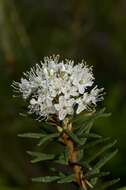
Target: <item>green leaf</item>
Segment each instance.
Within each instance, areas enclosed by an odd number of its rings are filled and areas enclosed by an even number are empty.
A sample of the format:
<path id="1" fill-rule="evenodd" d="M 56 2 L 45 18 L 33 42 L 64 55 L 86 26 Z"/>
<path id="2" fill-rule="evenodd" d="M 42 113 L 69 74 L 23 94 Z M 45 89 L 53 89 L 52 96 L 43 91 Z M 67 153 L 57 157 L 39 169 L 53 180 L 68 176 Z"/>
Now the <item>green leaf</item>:
<path id="1" fill-rule="evenodd" d="M 62 179 L 63 178 L 66 176 L 64 173 L 60 172 L 59 171 L 59 175 Z"/>
<path id="2" fill-rule="evenodd" d="M 84 150 L 82 149 L 80 149 L 77 157 L 77 162 L 78 162 L 82 159 L 84 154 Z"/>
<path id="3" fill-rule="evenodd" d="M 32 178 L 32 181 L 37 182 L 48 183 L 56 181 L 61 178 L 59 177 L 61 176 L 47 176 L 43 177 L 40 177 Z"/>
<path id="4" fill-rule="evenodd" d="M 110 172 L 106 172 L 94 173 L 90 172 L 85 175 L 85 176 L 90 179 L 94 178 L 98 178 L 106 176 L 110 174 Z"/>
<path id="5" fill-rule="evenodd" d="M 89 138 L 101 138 L 102 136 L 94 133 L 90 133 L 88 134 L 83 134 L 83 138 L 86 138 L 84 137 Z"/>
<path id="6" fill-rule="evenodd" d="M 117 154 L 118 150 L 116 150 L 111 153 L 109 153 L 103 156 L 103 158 L 98 161 L 100 162 L 97 162 L 93 169 L 94 172 L 96 169 L 100 169 L 102 167 L 111 159 Z"/>
<path id="7" fill-rule="evenodd" d="M 79 114 L 82 116 L 77 116 L 75 120 L 73 121 L 73 125 L 75 129 L 75 133 L 79 136 L 83 136 L 85 134 L 89 134 L 90 131 L 92 127 L 95 120 L 100 117 L 107 117 L 111 115 L 108 113 L 104 113 L 105 109 L 104 107 L 103 109 L 100 109 L 102 110 L 96 112 L 92 112 L 92 114 L 84 114 L 86 113 Z M 87 140 L 87 138 L 83 139 L 84 143 L 85 144 Z"/>
<path id="8" fill-rule="evenodd" d="M 94 113 L 94 117 L 93 115 L 92 118 L 93 120 L 97 119 L 101 117 L 107 117 L 111 116 L 111 113 L 105 113 L 106 108 L 102 108 L 102 109 Z"/>
<path id="9" fill-rule="evenodd" d="M 34 157 L 36 157 L 32 159 L 31 162 L 32 163 L 36 163 L 41 161 L 52 160 L 55 158 L 55 155 L 51 154 L 47 154 L 39 152 L 35 152 L 27 151 L 28 154 Z"/>
<path id="10" fill-rule="evenodd" d="M 73 122 L 73 126 L 74 124 L 76 129 L 80 127 L 78 126 L 84 123 L 89 120 L 90 120 L 90 119 L 95 113 L 93 110 L 91 113 L 87 113 L 83 112 L 78 115 L 75 115 L 75 116 L 72 121 Z M 76 125 L 76 124 L 77 124 L 78 125 Z"/>
<path id="11" fill-rule="evenodd" d="M 111 114 L 106 113 L 108 114 L 104 113 L 105 109 L 105 108 L 101 109 L 100 111 L 96 112 L 92 112 L 92 114 L 88 114 L 84 113 L 80 114 L 80 117 L 79 115 L 76 117 L 75 118 L 73 121 L 73 125 L 75 125 L 75 132 L 77 135 L 78 136 L 83 137 L 83 141 L 82 145 L 84 145 L 86 143 L 87 139 L 86 134 L 90 134 L 89 133 L 92 127 L 95 120 L 100 117 L 106 117 L 110 115 Z"/>
<path id="12" fill-rule="evenodd" d="M 108 162 L 117 152 L 117 150 L 116 150 L 113 152 L 107 153 L 104 155 L 103 156 L 95 165 L 87 174 L 87 176 L 90 176 L 91 178 L 91 182 L 94 186 L 97 182 L 99 177 L 102 177 L 104 175 L 106 175 L 106 174 L 106 173 L 102 172 L 104 173 L 101 172 L 100 174 L 100 171 L 101 167 L 105 165 L 107 161 Z M 89 163 L 94 160 L 96 160 L 94 159 L 105 151 L 109 149 L 110 148 L 115 145 L 116 141 L 115 141 L 111 143 L 110 143 L 105 146 L 99 151 L 86 161 Z M 109 174 L 107 173 L 107 174 L 107 175 Z"/>
<path id="13" fill-rule="evenodd" d="M 82 145 L 82 141 L 77 137 L 78 136 L 73 133 L 74 132 L 69 132 L 65 130 L 65 134 L 66 132 L 68 136 L 77 144 Z"/>
<path id="14" fill-rule="evenodd" d="M 37 133 L 25 133 L 17 135 L 20 137 L 27 138 L 32 138 L 39 139 L 45 136 L 45 134 Z"/>
<path id="15" fill-rule="evenodd" d="M 126 187 L 121 187 L 123 188 L 117 189 L 120 190 L 126 190 Z"/>
<path id="16" fill-rule="evenodd" d="M 67 150 L 63 150 L 65 151 L 58 156 L 58 159 L 55 160 L 56 163 L 67 165 L 68 163 L 68 151 Z"/>
<path id="17" fill-rule="evenodd" d="M 90 180 L 92 185 L 95 186 L 99 178 L 107 176 L 111 173 L 109 172 L 99 172 L 101 173 L 92 174 L 88 174 L 84 176 L 88 177 L 86 178 Z"/>
<path id="18" fill-rule="evenodd" d="M 68 176 L 62 177 L 59 181 L 58 179 L 57 183 L 69 183 L 74 181 L 75 180 L 75 176 L 73 174 Z"/>
<path id="19" fill-rule="evenodd" d="M 86 143 L 87 139 L 86 135 L 88 135 L 92 127 L 92 124 L 94 123 L 90 122 L 85 126 L 82 126 L 79 131 L 77 131 L 78 136 L 79 135 L 83 135 L 83 141 L 82 145 L 84 145 Z M 86 138 L 84 138 L 85 135 Z"/>
<path id="20" fill-rule="evenodd" d="M 89 163 L 94 160 L 103 153 L 114 146 L 117 142 L 117 140 L 112 141 L 114 142 L 108 144 L 103 147 L 97 152 L 87 159 L 88 164 Z"/>
<path id="21" fill-rule="evenodd" d="M 89 134 L 90 131 L 92 127 L 93 123 L 94 122 L 90 121 L 85 124 L 86 125 L 81 125 L 81 128 L 80 126 L 79 130 L 76 131 L 76 133 L 78 136 L 82 136 L 84 134 Z"/>
<path id="22" fill-rule="evenodd" d="M 55 133 L 51 134 L 45 135 L 42 139 L 41 138 L 38 144 L 38 146 L 40 146 L 46 142 L 52 140 L 54 138 L 55 138 L 59 137 L 59 133 Z"/>
<path id="23" fill-rule="evenodd" d="M 79 125 L 87 123 L 91 121 L 93 121 L 93 122 L 98 118 L 103 117 L 107 117 L 111 115 L 110 113 L 104 113 L 106 109 L 104 108 L 99 111 L 90 113 L 83 113 L 76 116 L 73 120 L 73 125 L 74 123 L 78 125 L 75 127 L 79 128 Z"/>
<path id="24" fill-rule="evenodd" d="M 120 179 L 116 179 L 109 181 L 101 184 L 100 186 L 99 184 L 93 189 L 96 190 L 103 190 L 113 185 L 118 182 L 119 182 Z"/>
<path id="25" fill-rule="evenodd" d="M 81 136 L 81 138 L 76 135 L 75 133 L 71 132 L 69 132 L 65 130 L 65 134 L 66 132 L 68 136 L 77 144 L 81 146 L 84 145 L 85 141 L 85 138 L 101 138 L 101 136 L 93 133 L 88 134 L 88 133 L 83 134 L 83 139 Z"/>
<path id="26" fill-rule="evenodd" d="M 87 143 L 84 147 L 84 149 L 88 149 L 93 147 L 97 145 L 105 142 L 111 139 L 109 138 L 111 137 L 109 137 L 100 139 Z"/>
<path id="27" fill-rule="evenodd" d="M 57 172 L 57 168 L 51 167 L 49 167 L 49 170 L 53 172 Z"/>
<path id="28" fill-rule="evenodd" d="M 100 139 L 98 138 L 102 138 L 103 137 L 99 135 L 94 133 L 88 133 L 86 134 L 87 133 L 83 134 L 83 137 L 80 137 L 80 146 L 83 146 L 83 148 L 85 144 L 88 139 L 96 138 Z"/>

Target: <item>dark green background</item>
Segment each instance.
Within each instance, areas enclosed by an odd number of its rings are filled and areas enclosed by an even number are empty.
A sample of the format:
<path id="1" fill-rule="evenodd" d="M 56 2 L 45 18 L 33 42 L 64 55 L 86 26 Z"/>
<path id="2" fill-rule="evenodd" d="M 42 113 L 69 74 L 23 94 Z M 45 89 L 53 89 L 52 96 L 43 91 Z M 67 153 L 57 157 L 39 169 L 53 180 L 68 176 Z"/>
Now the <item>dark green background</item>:
<path id="1" fill-rule="evenodd" d="M 30 180 L 32 176 L 45 174 L 46 166 L 31 165 L 25 151 L 34 149 L 35 143 L 30 140 L 18 139 L 17 134 L 29 131 L 38 131 L 41 124 L 33 120 L 29 117 L 22 117 L 18 114 L 25 111 L 25 103 L 21 100 L 12 98 L 12 91 L 11 84 L 13 80 L 20 80 L 21 74 L 45 56 L 56 54 L 60 54 L 62 58 L 71 58 L 79 61 L 83 58 L 87 61 L 89 65 L 93 65 L 95 77 L 97 82 L 100 87 L 105 87 L 106 94 L 104 103 L 101 105 L 106 107 L 108 112 L 113 112 L 110 118 L 101 119 L 95 123 L 96 129 L 105 136 L 111 136 L 118 140 L 119 153 L 107 166 L 111 171 L 113 176 L 122 178 L 118 186 L 126 186 L 126 100 L 126 13 L 126 0 L 48 0 L 0 0 L 0 190 L 37 190 L 49 188 L 54 189 L 61 189 L 61 186 L 36 184 L 32 184 Z M 73 189 L 68 184 L 63 189 Z"/>

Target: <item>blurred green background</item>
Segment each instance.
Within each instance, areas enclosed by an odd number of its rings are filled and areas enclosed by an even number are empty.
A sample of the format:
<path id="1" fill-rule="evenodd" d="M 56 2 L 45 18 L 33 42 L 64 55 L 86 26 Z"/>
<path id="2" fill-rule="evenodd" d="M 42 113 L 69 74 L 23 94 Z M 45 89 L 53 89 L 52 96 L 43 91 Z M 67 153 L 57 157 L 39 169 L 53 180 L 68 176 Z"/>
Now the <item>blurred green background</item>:
<path id="1" fill-rule="evenodd" d="M 97 83 L 100 87 L 104 86 L 106 91 L 105 100 L 102 106 L 106 107 L 108 112 L 112 112 L 112 117 L 101 119 L 95 123 L 97 130 L 105 136 L 111 136 L 118 140 L 119 153 L 106 167 L 110 169 L 114 177 L 119 178 L 120 176 L 121 180 L 118 186 L 126 186 L 126 100 L 126 13 L 126 0 L 72 0 L 24 0 L 0 0 L 0 109 L 0 190 L 24 190 L 61 189 L 61 185 L 49 185 L 35 184 L 30 181 L 32 176 L 43 175 L 47 169 L 47 166 L 32 166 L 25 151 L 34 149 L 36 143 L 30 140 L 17 138 L 17 134 L 29 131 L 38 131 L 41 124 L 33 120 L 29 117 L 23 117 L 18 114 L 25 112 L 25 105 L 22 100 L 12 98 L 13 94 L 11 84 L 13 80 L 20 80 L 21 74 L 45 56 L 56 54 L 60 54 L 62 58 L 71 58 L 77 61 L 85 58 L 89 65 L 93 65 Z M 72 189 L 68 184 L 65 189 Z"/>

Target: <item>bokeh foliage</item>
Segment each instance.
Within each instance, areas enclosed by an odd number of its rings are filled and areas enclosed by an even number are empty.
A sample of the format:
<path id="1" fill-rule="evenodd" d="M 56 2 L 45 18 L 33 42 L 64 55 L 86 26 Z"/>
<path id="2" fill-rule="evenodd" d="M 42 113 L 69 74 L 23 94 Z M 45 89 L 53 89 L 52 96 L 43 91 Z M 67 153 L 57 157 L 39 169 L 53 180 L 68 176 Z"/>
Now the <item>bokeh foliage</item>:
<path id="1" fill-rule="evenodd" d="M 119 151 L 118 155 L 111 161 L 107 167 L 110 168 L 115 178 L 121 177 L 120 186 L 126 186 L 125 178 L 126 174 L 126 163 L 125 165 L 126 149 L 125 143 L 126 135 L 125 129 L 126 121 L 126 90 L 125 86 L 126 78 L 126 22 L 126 4 L 125 0 L 116 1 L 112 0 L 90 0 L 80 1 L 72 0 L 68 1 L 52 0 L 37 0 L 0 0 L 0 88 L 0 103 L 1 107 L 0 112 L 0 186 L 1 190 L 9 190 L 13 189 L 18 190 L 26 190 L 24 189 L 35 190 L 46 189 L 47 187 L 42 185 L 34 184 L 30 181 L 31 176 L 45 173 L 47 166 L 38 167 L 34 167 L 28 162 L 29 158 L 24 151 L 34 149 L 35 144 L 32 140 L 23 140 L 16 136 L 18 133 L 30 131 L 38 131 L 41 124 L 35 121 L 31 118 L 19 116 L 19 112 L 24 112 L 25 108 L 25 103 L 19 99 L 17 100 L 12 98 L 12 91 L 11 86 L 12 80 L 19 80 L 22 72 L 27 70 L 30 66 L 39 61 L 44 56 L 52 54 L 61 54 L 61 57 L 73 58 L 80 61 L 83 58 L 88 61 L 88 64 L 93 65 L 96 78 L 100 87 L 104 86 L 106 91 L 105 100 L 103 104 L 107 107 L 107 111 L 112 112 L 112 117 L 101 119 L 95 123 L 96 130 L 100 132 L 104 136 L 111 136 L 117 139 Z M 48 188 L 54 189 L 59 188 L 59 186 L 51 185 Z M 69 189 L 68 185 L 65 189 Z"/>

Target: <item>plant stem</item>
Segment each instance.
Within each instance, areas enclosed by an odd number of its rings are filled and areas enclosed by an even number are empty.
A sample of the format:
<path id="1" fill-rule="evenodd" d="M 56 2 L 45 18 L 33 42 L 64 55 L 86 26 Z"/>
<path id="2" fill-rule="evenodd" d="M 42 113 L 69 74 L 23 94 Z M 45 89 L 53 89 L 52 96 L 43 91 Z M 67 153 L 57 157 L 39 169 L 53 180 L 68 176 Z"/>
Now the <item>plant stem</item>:
<path id="1" fill-rule="evenodd" d="M 79 153 L 79 149 L 78 149 L 73 141 L 73 140 L 70 139 L 68 135 L 64 132 L 63 133 L 59 140 L 63 143 L 66 147 L 68 151 L 68 161 L 69 165 L 72 169 L 75 175 L 75 181 L 79 186 L 82 189 L 87 190 L 87 185 L 85 180 L 84 179 L 82 168 L 77 162 L 77 158 Z M 63 128 L 68 130 L 70 132 L 73 130 L 72 125 L 72 124 L 67 121 L 69 120 L 64 121 L 64 123 Z"/>

